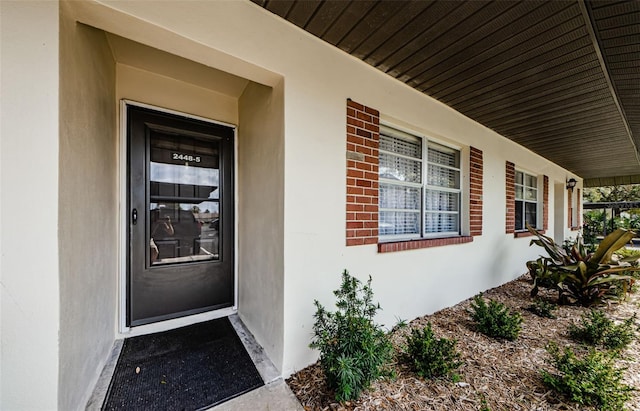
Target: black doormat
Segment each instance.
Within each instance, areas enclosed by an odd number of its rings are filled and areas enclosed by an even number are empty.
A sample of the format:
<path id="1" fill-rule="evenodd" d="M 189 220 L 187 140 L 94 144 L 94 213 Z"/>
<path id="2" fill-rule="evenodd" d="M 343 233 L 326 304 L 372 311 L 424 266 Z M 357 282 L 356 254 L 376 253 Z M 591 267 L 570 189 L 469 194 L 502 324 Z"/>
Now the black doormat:
<path id="1" fill-rule="evenodd" d="M 165 332 L 130 338 L 125 340 L 102 410 L 196 410 L 205 409 L 252 390 L 264 384 L 253 363 L 232 326 L 226 317 Z"/>

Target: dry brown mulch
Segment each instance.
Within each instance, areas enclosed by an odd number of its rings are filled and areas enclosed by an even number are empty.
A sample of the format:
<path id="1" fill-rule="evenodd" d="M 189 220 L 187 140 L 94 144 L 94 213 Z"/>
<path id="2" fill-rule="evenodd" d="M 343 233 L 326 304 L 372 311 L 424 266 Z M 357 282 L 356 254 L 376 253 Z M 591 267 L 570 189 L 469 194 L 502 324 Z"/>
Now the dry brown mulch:
<path id="1" fill-rule="evenodd" d="M 533 302 L 529 295 L 532 286 L 525 275 L 511 282 L 485 292 L 483 297 L 499 301 L 523 316 L 522 330 L 518 339 L 513 342 L 494 340 L 476 331 L 468 313 L 471 299 L 429 315 L 412 320 L 409 325 L 413 328 L 424 327 L 430 321 L 436 337 L 455 338 L 464 363 L 457 372 L 461 377 L 460 382 L 424 380 L 415 375 L 408 366 L 400 362 L 393 365 L 397 375 L 395 379 L 378 381 L 356 401 L 341 404 L 336 402 L 331 391 L 327 387 L 318 362 L 287 378 L 287 383 L 306 410 L 544 410 L 585 410 L 590 408 L 572 403 L 543 385 L 540 376 L 541 369 L 554 370 L 548 363 L 549 356 L 544 348 L 548 342 L 555 341 L 561 347 L 569 344 L 575 350 L 578 345 L 567 337 L 568 324 L 579 321 L 588 308 L 573 306 L 559 306 L 555 313 L 557 320 L 537 316 L 525 309 Z M 640 342 L 636 339 L 624 353 L 619 365 L 625 367 L 625 383 L 640 391 Z M 625 302 L 604 307 L 609 319 L 623 320 L 640 311 L 640 295 L 634 294 Z M 408 326 L 391 333 L 396 350 L 402 345 L 410 330 Z M 640 392 L 634 390 L 632 399 L 625 404 L 629 410 L 640 410 Z M 557 294 L 542 290 L 538 296 L 555 303 Z"/>

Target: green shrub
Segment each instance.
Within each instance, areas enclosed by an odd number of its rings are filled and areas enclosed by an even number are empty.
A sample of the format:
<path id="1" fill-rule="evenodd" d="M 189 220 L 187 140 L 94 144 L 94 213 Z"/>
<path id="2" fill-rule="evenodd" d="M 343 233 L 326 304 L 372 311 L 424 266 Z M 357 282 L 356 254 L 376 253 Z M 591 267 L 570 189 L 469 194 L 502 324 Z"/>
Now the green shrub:
<path id="1" fill-rule="evenodd" d="M 583 315 L 579 324 L 572 323 L 569 327 L 569 336 L 574 340 L 591 345 L 601 345 L 608 349 L 619 350 L 626 348 L 632 341 L 635 336 L 635 315 L 616 325 L 613 321 L 606 317 L 602 311 L 596 310 L 592 310 L 588 313 Z"/>
<path id="2" fill-rule="evenodd" d="M 393 356 L 393 347 L 387 335 L 380 326 L 375 324 L 373 319 L 380 306 L 372 302 L 371 276 L 365 286 L 345 270 L 342 274 L 342 283 L 340 288 L 333 293 L 337 298 L 337 312 L 328 312 L 316 299 L 314 303 L 316 307 L 313 339 L 310 347 L 320 349 L 320 361 L 329 387 L 334 390 L 336 401 L 344 401 L 357 399 L 363 390 L 369 387 L 372 381 L 391 374 L 387 365 Z"/>
<path id="3" fill-rule="evenodd" d="M 396 317 L 396 323 L 391 329 L 389 332 L 392 333 L 403 328 L 405 328 L 409 325 L 408 324 L 407 320 L 401 319 L 403 318 Z"/>
<path id="4" fill-rule="evenodd" d="M 573 339 L 577 341 L 586 343 L 590 345 L 597 345 L 603 342 L 607 331 L 612 323 L 604 314 L 603 312 L 596 310 L 592 310 L 588 313 L 583 315 L 581 319 L 581 325 L 577 325 L 573 323 L 569 325 L 569 336 Z"/>
<path id="5" fill-rule="evenodd" d="M 597 238 L 600 234 L 601 236 L 604 231 L 604 222 L 606 218 L 606 214 L 604 211 L 590 210 L 584 210 L 583 219 L 584 217 L 583 228 L 583 234 L 585 245 L 591 246 L 595 249 L 598 243 Z"/>
<path id="6" fill-rule="evenodd" d="M 486 399 L 482 393 L 480 396 L 481 407 L 480 411 L 491 411 L 491 410 Z"/>
<path id="7" fill-rule="evenodd" d="M 581 359 L 576 357 L 573 351 L 567 347 L 562 353 L 555 343 L 547 345 L 547 350 L 551 357 L 551 362 L 559 372 L 553 374 L 545 370 L 542 371 L 542 380 L 547 386 L 564 395 L 572 401 L 587 406 L 595 406 L 604 410 L 623 410 L 625 402 L 630 399 L 630 392 L 633 388 L 622 383 L 623 370 L 614 366 L 614 358 L 607 354 L 593 349 Z"/>
<path id="8" fill-rule="evenodd" d="M 418 375 L 424 378 L 435 378 L 448 376 L 453 379 L 457 378 L 454 372 L 462 363 L 460 360 L 460 355 L 456 350 L 457 341 L 454 339 L 441 338 L 437 339 L 432 331 L 431 322 L 423 329 L 411 329 L 411 335 L 407 337 L 406 342 L 407 346 L 403 353 L 404 358 L 414 369 Z"/>
<path id="9" fill-rule="evenodd" d="M 614 291 L 618 299 L 624 299 L 630 293 L 636 293 L 638 290 L 638 281 L 640 278 L 640 271 L 629 270 L 622 273 L 630 277 L 628 280 L 621 280 L 617 283 L 617 287 Z M 633 267 L 640 265 L 640 250 L 623 247 L 615 252 L 619 260 L 629 263 Z"/>
<path id="10" fill-rule="evenodd" d="M 476 323 L 479 331 L 488 336 L 495 338 L 500 338 L 512 341 L 518 338 L 521 328 L 522 318 L 520 314 L 516 312 L 512 313 L 504 304 L 490 300 L 488 306 L 480 293 L 474 297 L 474 301 L 471 304 L 472 311 L 470 311 L 472 318 Z"/>
<path id="11" fill-rule="evenodd" d="M 624 259 L 634 258 L 639 261 L 640 257 L 640 250 L 636 249 L 623 247 L 616 251 L 615 254 Z"/>
<path id="12" fill-rule="evenodd" d="M 528 261 L 527 266 L 533 281 L 532 297 L 537 294 L 539 286 L 551 287 L 557 290 L 559 294 L 559 303 L 577 303 L 584 306 L 590 306 L 598 303 L 607 298 L 620 298 L 626 295 L 633 281 L 633 277 L 630 273 L 640 270 L 636 260 L 632 259 L 612 260 L 613 253 L 623 247 L 634 237 L 635 232 L 618 229 L 603 239 L 596 250 L 592 253 L 583 243 L 579 236 L 575 242 L 566 242 L 562 245 L 555 243 L 553 239 L 528 226 L 528 230 L 538 238 L 530 242 L 542 247 L 548 252 L 548 257 L 541 257 L 536 260 Z"/>
<path id="13" fill-rule="evenodd" d="M 553 304 L 541 299 L 536 299 L 527 309 L 536 315 L 547 318 L 553 319 L 557 318 L 553 312 L 557 309 L 557 305 Z"/>
<path id="14" fill-rule="evenodd" d="M 634 272 L 635 273 L 627 273 L 625 274 L 634 278 L 626 280 L 620 280 L 613 282 L 611 288 L 606 291 L 605 298 L 619 301 L 623 301 L 627 299 L 628 295 L 637 291 L 637 287 L 635 278 L 638 275 Z"/>

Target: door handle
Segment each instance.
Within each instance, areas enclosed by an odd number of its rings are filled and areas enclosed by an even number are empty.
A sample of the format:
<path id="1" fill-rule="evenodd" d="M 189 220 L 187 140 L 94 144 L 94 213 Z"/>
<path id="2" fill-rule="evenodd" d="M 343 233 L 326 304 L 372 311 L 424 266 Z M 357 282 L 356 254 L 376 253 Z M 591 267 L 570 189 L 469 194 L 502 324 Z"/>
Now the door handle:
<path id="1" fill-rule="evenodd" d="M 137 224 L 138 214 L 137 210 L 135 207 L 132 211 L 132 224 L 135 225 Z"/>

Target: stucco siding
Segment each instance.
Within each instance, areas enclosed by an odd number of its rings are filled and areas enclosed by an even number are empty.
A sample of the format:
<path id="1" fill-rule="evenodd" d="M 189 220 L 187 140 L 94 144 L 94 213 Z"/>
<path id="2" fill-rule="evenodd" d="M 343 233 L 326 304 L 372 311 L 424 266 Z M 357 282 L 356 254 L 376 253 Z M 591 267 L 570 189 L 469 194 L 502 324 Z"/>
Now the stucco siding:
<path id="1" fill-rule="evenodd" d="M 118 253 L 118 203 L 117 132 L 115 94 L 115 63 L 103 32 L 75 22 L 69 15 L 66 3 L 61 3 L 60 32 L 60 184 L 59 192 L 60 286 L 60 373 L 58 408 L 62 410 L 83 409 L 114 343 L 117 317 Z"/>
<path id="2" fill-rule="evenodd" d="M 58 178 L 59 125 L 58 108 L 58 36 L 59 26 L 57 1 L 1 1 L 0 6 L 1 89 L 0 94 L 0 228 L 0 410 L 47 410 L 56 408 L 58 396 L 58 346 L 60 307 L 59 303 Z"/>
<path id="3" fill-rule="evenodd" d="M 363 279 L 372 274 L 375 294 L 384 309 L 378 320 L 390 327 L 397 317 L 408 319 L 432 312 L 516 277 L 525 271 L 525 261 L 536 256 L 539 251 L 528 246 L 529 240 L 505 234 L 505 161 L 513 162 L 518 169 L 549 178 L 550 185 L 565 181 L 569 172 L 473 121 L 441 103 L 422 94 L 358 60 L 328 45 L 250 2 L 194 2 L 187 8 L 176 2 L 129 2 L 103 1 L 91 10 L 84 10 L 84 18 L 103 28 L 118 31 L 118 22 L 138 19 L 147 25 L 143 32 L 129 25 L 115 34 L 128 36 L 157 47 L 272 86 L 272 76 L 256 74 L 256 68 L 281 75 L 284 79 L 284 254 L 284 311 L 283 374 L 287 375 L 316 359 L 318 354 L 307 347 L 312 334 L 313 298 L 329 306 L 333 304 L 332 290 L 338 287 L 339 273 L 345 268 Z M 484 156 L 483 231 L 470 243 L 425 249 L 379 254 L 375 244 L 352 247 L 345 247 L 345 143 L 346 135 L 345 102 L 348 98 L 378 110 L 383 121 L 429 137 L 435 141 L 468 150 L 472 146 L 482 151 Z M 550 217 L 555 215 L 555 193 L 553 189 L 549 194 Z M 548 231 L 555 232 L 557 218 L 550 218 Z M 161 44 L 147 35 L 151 29 L 163 40 Z M 469 180 L 468 170 L 463 169 L 463 184 Z M 193 54 L 204 46 L 210 51 Z M 194 42 L 186 46 L 185 38 Z"/>
<path id="4" fill-rule="evenodd" d="M 237 179 L 238 201 L 238 256 L 239 296 L 238 309 L 240 317 L 250 329 L 278 369 L 282 369 L 283 354 L 285 305 L 284 284 L 284 214 L 283 200 L 284 184 L 284 145 L 282 84 L 273 88 L 251 82 L 239 100 L 240 122 L 238 133 L 238 174 Z"/>
<path id="5" fill-rule="evenodd" d="M 235 125 L 238 121 L 238 113 L 237 98 L 225 95 L 214 90 L 201 87 L 135 67 L 124 64 L 117 64 L 117 100 L 126 99 L 205 118 L 211 119 Z"/>

